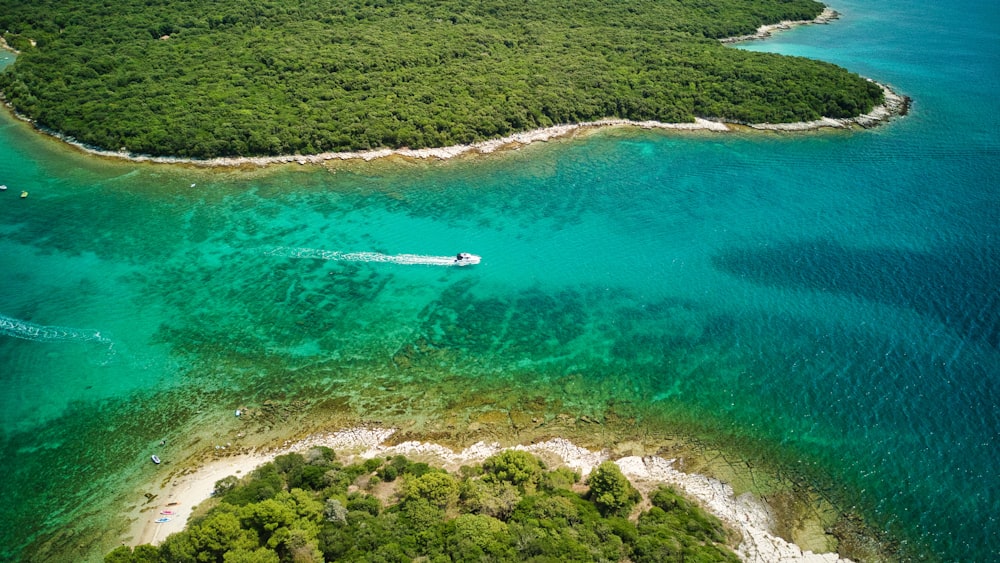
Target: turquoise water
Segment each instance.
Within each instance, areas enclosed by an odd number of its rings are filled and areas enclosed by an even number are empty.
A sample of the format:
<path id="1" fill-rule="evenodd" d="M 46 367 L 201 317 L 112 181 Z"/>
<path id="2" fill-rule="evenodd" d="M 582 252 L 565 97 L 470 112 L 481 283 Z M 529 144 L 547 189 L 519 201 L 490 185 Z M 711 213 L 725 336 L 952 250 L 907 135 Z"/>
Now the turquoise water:
<path id="1" fill-rule="evenodd" d="M 178 429 L 245 403 L 354 392 L 354 406 L 376 405 L 382 389 L 440 381 L 459 403 L 466 394 L 517 386 L 579 408 L 613 404 L 755 448 L 800 469 L 805 479 L 835 490 L 829 494 L 904 542 L 917 558 L 993 561 L 998 538 L 1000 397 L 1000 103 L 1000 16 L 985 3 L 879 2 L 837 2 L 840 22 L 798 29 L 743 47 L 820 58 L 890 84 L 915 100 L 911 114 L 879 129 L 851 133 L 722 135 L 608 131 L 585 140 L 538 145 L 499 157 L 441 164 L 359 164 L 336 170 L 299 167 L 236 171 L 137 165 L 84 157 L 38 137 L 8 117 L 0 125 L 0 247 L 0 463 L 8 520 L 0 533 L 0 559 L 83 560 L 118 540 L 86 532 L 112 500 L 151 474 L 148 456 L 161 437 L 185 441 Z M 389 262 L 337 252 L 444 257 L 462 250 L 483 255 L 483 264 L 467 268 Z M 414 396 L 406 409 L 431 411 L 420 396 Z"/>

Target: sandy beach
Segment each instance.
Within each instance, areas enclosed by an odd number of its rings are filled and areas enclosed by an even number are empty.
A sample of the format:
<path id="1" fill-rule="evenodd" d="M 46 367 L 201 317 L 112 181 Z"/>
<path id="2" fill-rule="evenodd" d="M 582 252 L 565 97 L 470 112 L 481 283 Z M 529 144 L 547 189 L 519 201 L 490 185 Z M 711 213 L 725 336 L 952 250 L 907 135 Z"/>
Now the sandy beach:
<path id="1" fill-rule="evenodd" d="M 335 450 L 339 460 L 346 462 L 386 456 L 401 455 L 435 464 L 454 472 L 463 465 L 475 464 L 504 449 L 497 444 L 478 442 L 459 452 L 434 443 L 410 441 L 388 446 L 383 444 L 395 434 L 395 429 L 373 427 L 357 427 L 312 436 L 269 451 L 239 454 L 206 463 L 192 471 L 182 471 L 163 482 L 154 500 L 144 505 L 134 521 L 131 545 L 158 544 L 171 534 L 182 530 L 195 507 L 210 497 L 216 481 L 230 475 L 242 476 L 278 455 L 294 452 L 303 452 L 315 446 L 325 446 Z M 748 493 L 737 496 L 729 485 L 715 479 L 678 470 L 673 460 L 655 456 L 627 456 L 613 460 L 641 491 L 648 492 L 660 484 L 671 484 L 738 532 L 743 538 L 736 552 L 742 560 L 755 563 L 774 562 L 849 562 L 834 553 L 819 554 L 807 551 L 775 535 L 772 512 L 766 503 Z M 550 467 L 561 465 L 574 469 L 585 476 L 600 463 L 612 458 L 607 451 L 593 451 L 580 447 L 565 439 L 553 438 L 536 444 L 515 446 L 511 448 L 531 452 L 546 461 Z"/>

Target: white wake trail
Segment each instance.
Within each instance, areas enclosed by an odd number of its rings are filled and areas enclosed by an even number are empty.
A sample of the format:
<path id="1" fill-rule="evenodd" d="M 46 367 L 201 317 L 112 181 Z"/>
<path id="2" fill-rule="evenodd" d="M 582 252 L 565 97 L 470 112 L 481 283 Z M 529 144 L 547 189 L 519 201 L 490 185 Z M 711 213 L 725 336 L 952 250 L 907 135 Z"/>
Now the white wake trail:
<path id="1" fill-rule="evenodd" d="M 335 261 L 358 262 L 374 262 L 410 265 L 452 266 L 456 265 L 455 256 L 439 256 L 408 254 L 389 255 L 373 252 L 342 252 L 311 248 L 279 247 L 266 252 L 266 255 L 293 258 L 308 258 Z"/>
<path id="2" fill-rule="evenodd" d="M 34 341 L 47 342 L 70 341 L 86 342 L 90 341 L 111 344 L 111 340 L 101 335 L 100 331 L 85 329 L 78 329 L 66 327 L 40 325 L 0 314 L 0 335 L 4 335 Z"/>

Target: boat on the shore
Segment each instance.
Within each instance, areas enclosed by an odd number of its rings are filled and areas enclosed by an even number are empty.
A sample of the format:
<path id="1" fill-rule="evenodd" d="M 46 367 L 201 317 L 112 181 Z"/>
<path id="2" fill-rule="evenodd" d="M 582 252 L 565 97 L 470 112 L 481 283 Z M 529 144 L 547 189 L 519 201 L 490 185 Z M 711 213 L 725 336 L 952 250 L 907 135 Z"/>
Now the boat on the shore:
<path id="1" fill-rule="evenodd" d="M 160 464 L 161 462 L 160 458 L 156 455 L 155 454 L 151 456 L 151 459 L 154 464 Z"/>
<path id="2" fill-rule="evenodd" d="M 480 256 L 462 252 L 457 254 L 454 260 L 454 264 L 460 266 L 464 266 L 478 264 L 481 260 Z"/>
<path id="3" fill-rule="evenodd" d="M 154 521 L 157 523 L 165 523 L 170 521 L 172 519 L 165 517 L 163 517 L 156 520 Z"/>

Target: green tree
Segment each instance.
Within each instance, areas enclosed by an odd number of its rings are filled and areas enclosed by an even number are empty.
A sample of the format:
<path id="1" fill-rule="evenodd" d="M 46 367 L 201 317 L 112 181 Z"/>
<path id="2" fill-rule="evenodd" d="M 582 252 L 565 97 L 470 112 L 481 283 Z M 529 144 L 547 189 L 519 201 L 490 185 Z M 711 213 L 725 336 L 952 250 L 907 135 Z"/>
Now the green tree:
<path id="1" fill-rule="evenodd" d="M 143 544 L 132 548 L 124 545 L 117 548 L 105 556 L 104 563 L 163 563 L 164 560 L 160 553 L 159 549 L 153 546 Z"/>
<path id="2" fill-rule="evenodd" d="M 464 514 L 454 520 L 454 554 L 462 554 L 462 560 L 475 560 L 479 561 L 492 559 L 509 560 L 514 559 L 514 553 L 510 543 L 509 531 L 505 523 L 490 516 L 482 515 Z"/>
<path id="3" fill-rule="evenodd" d="M 187 532 L 192 546 L 197 553 L 210 555 L 219 560 L 227 551 L 243 549 L 253 550 L 260 546 L 257 534 L 252 530 L 244 529 L 234 507 L 226 505 L 221 505 L 217 509 L 207 516 L 199 523 L 191 527 Z"/>
<path id="4" fill-rule="evenodd" d="M 403 487 L 403 497 L 404 501 L 419 499 L 423 499 L 440 508 L 444 508 L 458 501 L 459 493 L 458 484 L 454 477 L 447 473 L 435 471 L 427 473 L 421 476 L 407 479 Z"/>
<path id="5" fill-rule="evenodd" d="M 467 479 L 461 487 L 461 496 L 463 505 L 469 512 L 486 515 L 501 520 L 507 520 L 522 497 L 516 487 L 508 482 L 490 482 L 479 479 Z"/>
<path id="6" fill-rule="evenodd" d="M 536 457 L 527 452 L 516 450 L 507 450 L 486 459 L 483 464 L 484 473 L 483 480 L 490 482 L 506 482 L 518 487 L 522 490 L 533 490 L 539 481 L 545 468 L 543 463 Z"/>
<path id="7" fill-rule="evenodd" d="M 622 473 L 619 467 L 614 462 L 606 461 L 601 464 L 591 473 L 586 482 L 589 487 L 588 497 L 597 507 L 604 516 L 627 516 L 633 507 L 641 500 L 641 496 Z"/>
<path id="8" fill-rule="evenodd" d="M 239 549 L 225 553 L 222 559 L 223 563 L 280 563 L 280 559 L 277 553 L 267 548 L 259 548 L 255 550 Z"/>

